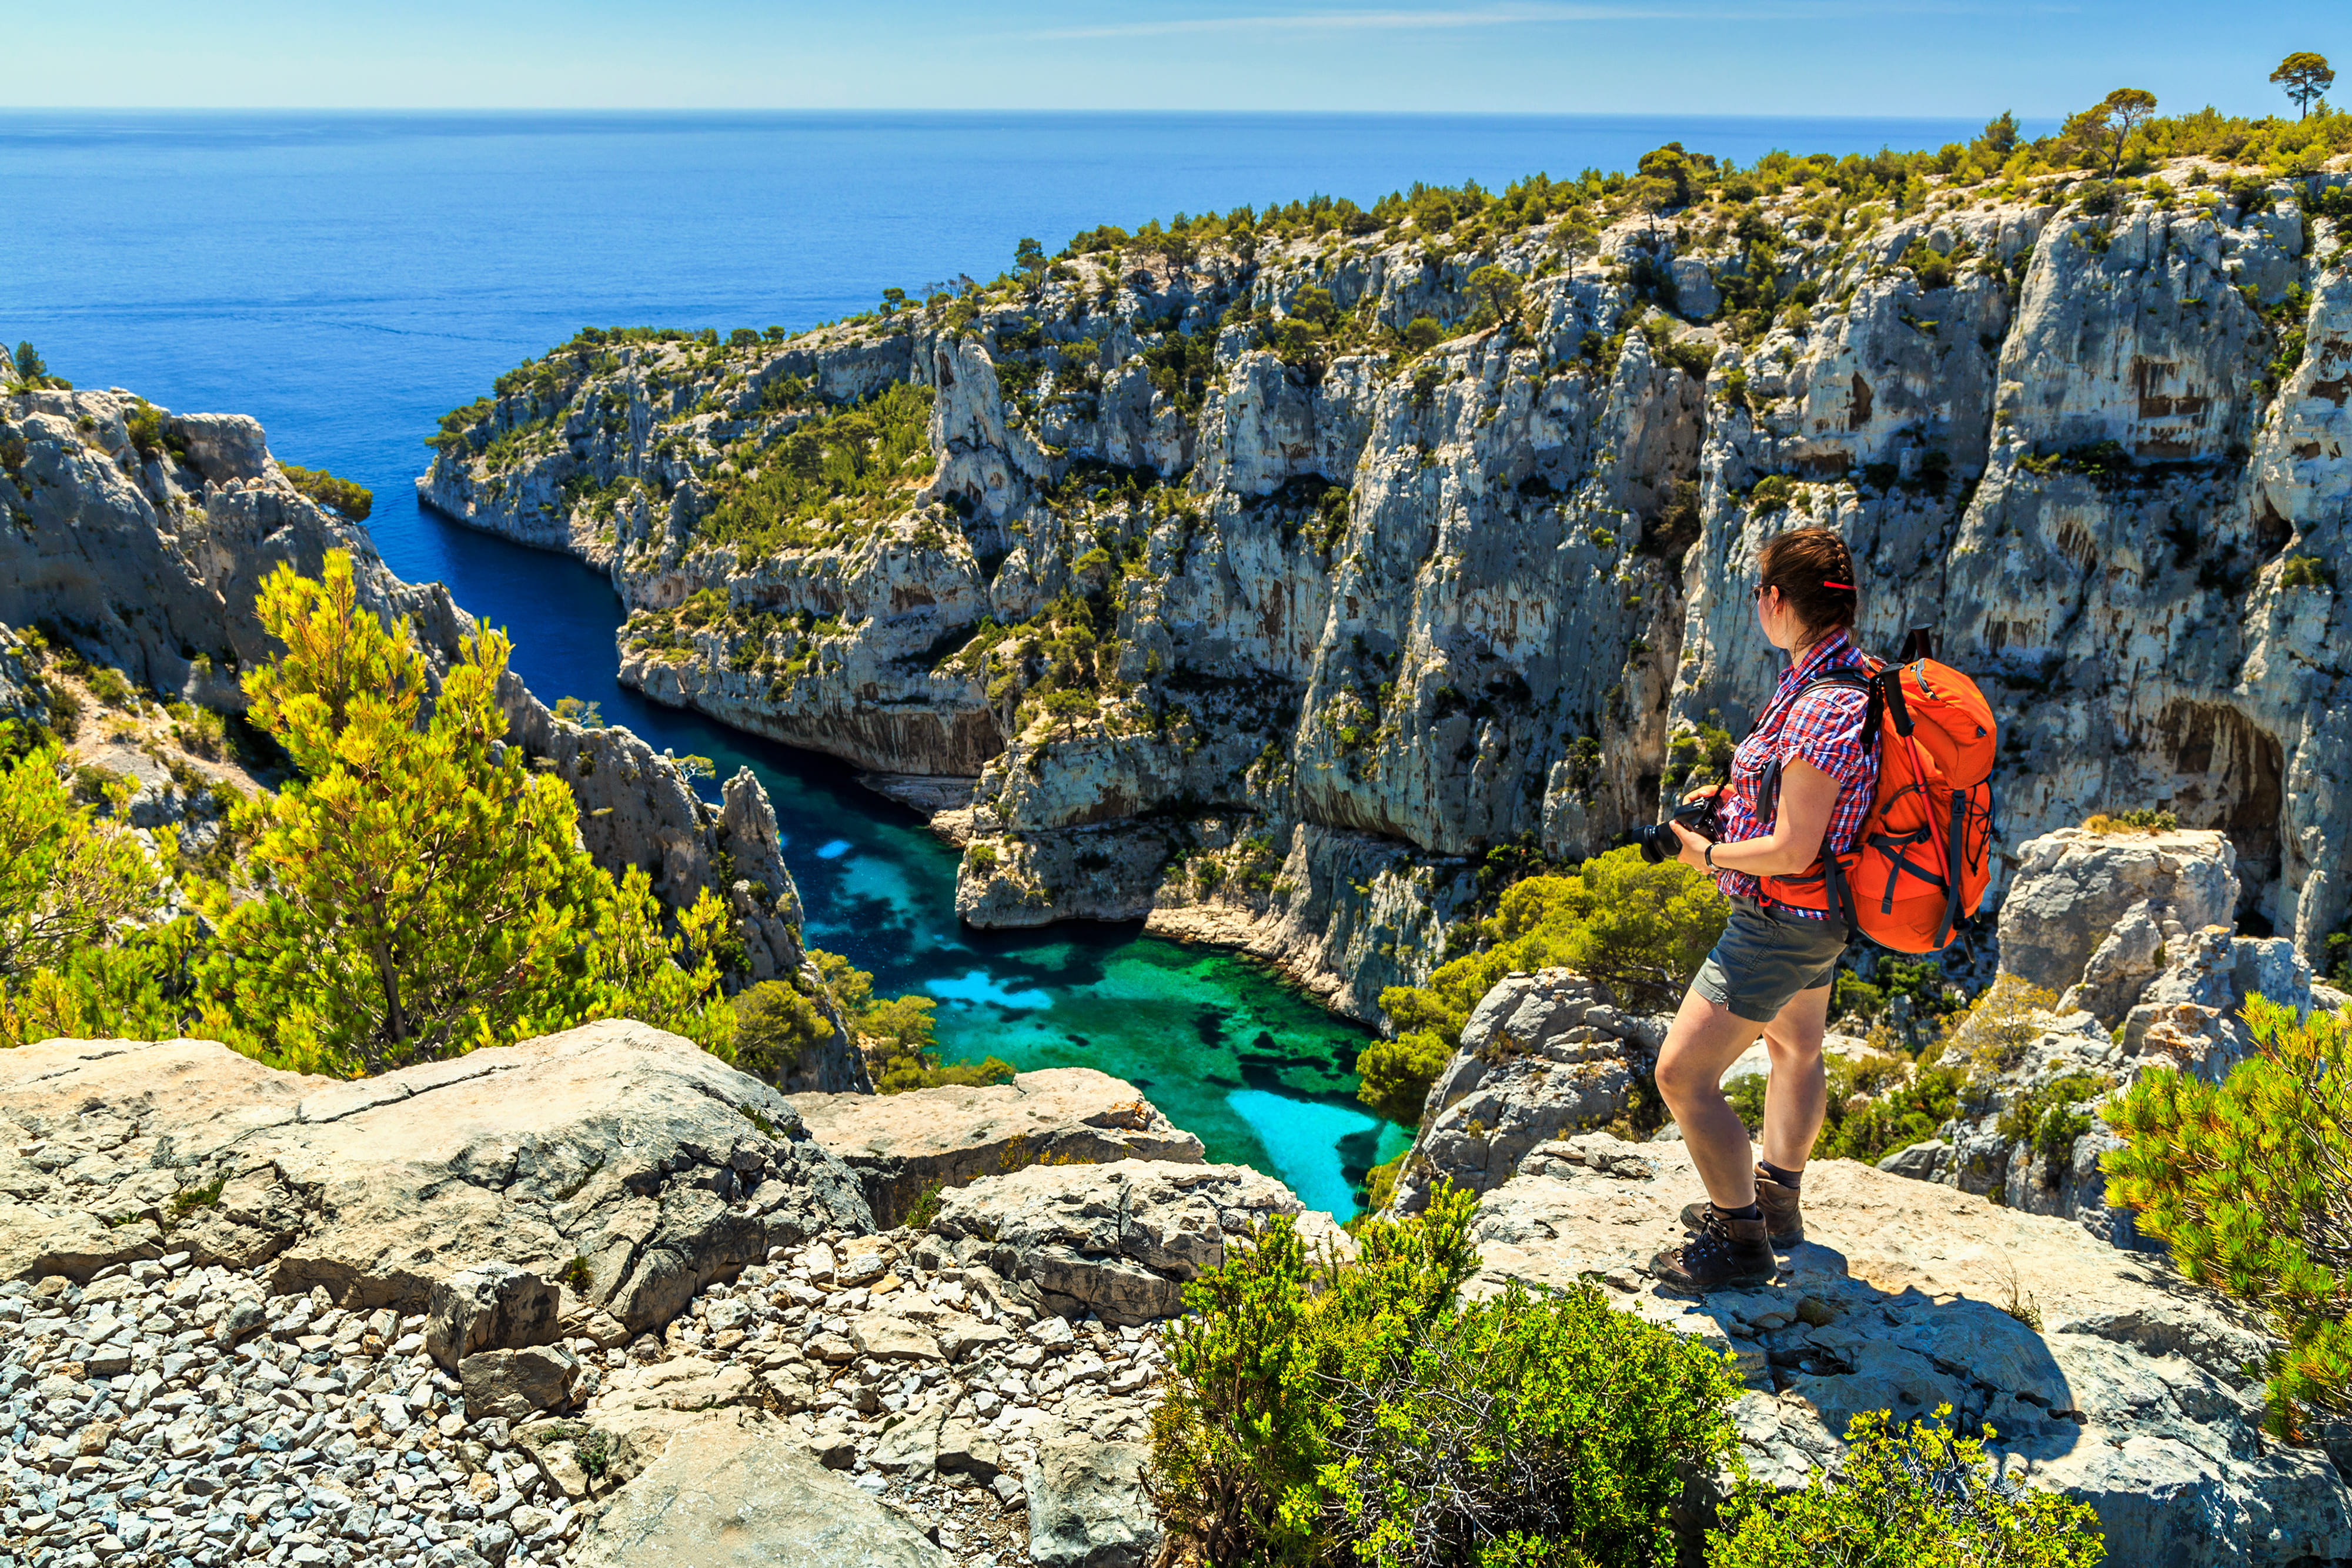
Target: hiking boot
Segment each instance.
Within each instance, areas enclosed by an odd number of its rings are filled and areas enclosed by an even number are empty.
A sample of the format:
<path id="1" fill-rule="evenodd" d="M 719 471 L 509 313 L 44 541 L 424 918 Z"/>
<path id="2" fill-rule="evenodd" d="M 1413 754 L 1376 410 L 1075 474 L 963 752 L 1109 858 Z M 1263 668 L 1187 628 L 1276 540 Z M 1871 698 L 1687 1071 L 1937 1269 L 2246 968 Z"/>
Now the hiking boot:
<path id="1" fill-rule="evenodd" d="M 1706 1205 L 1702 1221 L 1692 1239 L 1682 1246 L 1659 1252 L 1648 1265 L 1651 1274 L 1668 1288 L 1701 1294 L 1718 1289 L 1759 1287 L 1772 1283 L 1778 1268 L 1763 1219 L 1736 1218 Z"/>
<path id="2" fill-rule="evenodd" d="M 1757 1200 L 1763 1212 L 1769 1240 L 1775 1247 L 1791 1247 L 1804 1240 L 1804 1234 L 1801 1206 L 1801 1189 L 1788 1187 L 1771 1178 L 1759 1167 L 1755 1174 Z M 1713 1206 L 1703 1200 L 1685 1206 L 1680 1218 L 1685 1228 L 1696 1232 L 1704 1225 L 1704 1216 Z"/>

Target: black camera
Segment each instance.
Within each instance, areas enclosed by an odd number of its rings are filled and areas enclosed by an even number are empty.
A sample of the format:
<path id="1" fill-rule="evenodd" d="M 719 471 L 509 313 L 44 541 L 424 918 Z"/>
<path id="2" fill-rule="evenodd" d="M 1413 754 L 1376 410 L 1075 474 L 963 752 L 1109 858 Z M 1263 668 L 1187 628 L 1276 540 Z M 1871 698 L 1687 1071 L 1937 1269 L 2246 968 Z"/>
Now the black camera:
<path id="1" fill-rule="evenodd" d="M 1680 857 L 1682 843 L 1670 824 L 1679 822 L 1709 841 L 1720 837 L 1716 799 L 1711 796 L 1675 806 L 1665 821 L 1641 827 L 1628 834 L 1625 841 L 1638 846 L 1646 863 L 1654 864 Z"/>

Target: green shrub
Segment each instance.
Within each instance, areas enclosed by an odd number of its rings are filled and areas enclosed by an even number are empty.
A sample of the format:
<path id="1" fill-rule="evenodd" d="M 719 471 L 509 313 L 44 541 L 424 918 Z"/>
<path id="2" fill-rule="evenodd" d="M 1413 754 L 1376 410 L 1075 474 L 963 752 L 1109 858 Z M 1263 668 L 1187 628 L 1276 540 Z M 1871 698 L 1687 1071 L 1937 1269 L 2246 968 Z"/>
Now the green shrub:
<path id="1" fill-rule="evenodd" d="M 965 862 L 975 875 L 985 876 L 992 873 L 998 863 L 999 857 L 996 847 L 992 844 L 982 841 L 971 843 L 966 849 Z"/>
<path id="2" fill-rule="evenodd" d="M 2280 580 L 2284 588 L 2317 588 L 2330 585 L 2324 560 L 2315 556 L 2289 556 L 2284 560 Z"/>
<path id="3" fill-rule="evenodd" d="M 1017 1070 L 994 1055 L 975 1062 L 940 1063 L 935 1047 L 933 998 L 913 994 L 878 1000 L 874 998 L 871 973 L 856 969 L 843 956 L 811 948 L 824 987 L 860 1040 L 877 1093 L 889 1093 L 949 1085 L 982 1085 L 1011 1082 Z"/>
<path id="4" fill-rule="evenodd" d="M 2083 823 L 2084 830 L 2096 833 L 2105 834 L 2168 832 L 2179 829 L 2177 814 L 2168 809 L 2141 808 L 2114 812 L 2095 813 Z"/>
<path id="5" fill-rule="evenodd" d="M 280 463 L 280 469 L 298 493 L 352 521 L 363 521 L 372 514 L 372 491 L 355 483 L 339 478 L 323 469 L 310 469 Z"/>
<path id="6" fill-rule="evenodd" d="M 1727 1528 L 1708 1532 L 1706 1568 L 2096 1568 L 2105 1551 L 2094 1508 L 2010 1479 L 1986 1455 L 1980 1438 L 1956 1436 L 1946 1424 L 1950 1407 L 1941 1406 L 1931 1422 L 1898 1427 L 1885 1412 L 1859 1414 L 1847 1427 L 1848 1448 L 1834 1472 L 1817 1472 L 1804 1490 L 1778 1496 L 1760 1485 L 1745 1488 L 1726 1513 Z"/>
<path id="7" fill-rule="evenodd" d="M 2352 1027 L 2339 1015 L 2315 1011 L 2299 1022 L 2294 1010 L 2256 996 L 2244 1011 L 2255 1044 L 2217 1087 L 2167 1067 L 2147 1071 L 2102 1113 L 2126 1144 L 2104 1158 L 2109 1203 L 2136 1209 L 2141 1230 L 2166 1242 L 2184 1273 L 2263 1311 L 2280 1342 L 2266 1362 L 2272 1429 L 2279 1436 L 2301 1435 L 2309 1411 L 2339 1416 L 2352 1411 L 2352 1329 L 2342 1306 L 2352 1291 L 2352 1264 L 2339 1239 L 2352 1232 Z"/>
<path id="8" fill-rule="evenodd" d="M 834 1027 L 815 1002 L 783 980 L 766 980 L 744 988 L 733 1000 L 735 1019 L 735 1064 L 742 1071 L 772 1082 L 804 1071 L 812 1052 L 834 1036 Z"/>
<path id="9" fill-rule="evenodd" d="M 2056 1010 L 2058 994 L 2012 975 L 2001 975 L 1955 1019 L 1945 1037 L 1945 1044 L 1963 1051 L 1979 1069 L 1997 1071 L 2016 1065 L 2042 1030 L 2041 1014 Z"/>
<path id="10" fill-rule="evenodd" d="M 1374 1218 L 1358 1229 L 1359 1260 L 1335 1266 L 1308 1258 L 1288 1218 L 1278 1218 L 1185 1291 L 1190 1313 L 1170 1338 L 1171 1379 L 1153 1423 L 1152 1485 L 1165 1518 L 1213 1563 L 1412 1564 L 1663 1564 L 1675 1558 L 1669 1508 L 1682 1494 L 1685 1466 L 1707 1469 L 1735 1451 L 1728 1406 L 1739 1388 L 1726 1359 L 1697 1342 L 1612 1308 L 1591 1281 L 1566 1294 L 1532 1294 L 1514 1284 L 1500 1298 L 1465 1305 L 1455 1293 L 1476 1262 L 1466 1235 L 1475 1197 L 1443 1186 L 1426 1214 L 1400 1222 Z"/>
<path id="11" fill-rule="evenodd" d="M 1848 1158 L 1870 1164 L 1892 1152 L 1934 1137 L 1937 1128 L 1956 1113 L 1964 1082 L 1961 1072 L 1927 1065 L 1916 1065 L 1900 1058 L 1859 1061 L 1834 1060 L 1828 1064 L 1829 1107 L 1812 1158 Z"/>
<path id="12" fill-rule="evenodd" d="M 2091 1073 L 2065 1073 L 2014 1102 L 2002 1113 L 1996 1126 L 2000 1136 L 2012 1142 L 2027 1141 L 2042 1159 L 2053 1166 L 2070 1155 L 2075 1140 L 2092 1129 L 2093 1116 L 2073 1108 L 2083 1102 L 2097 1100 L 2113 1086 L 2108 1081 Z"/>
<path id="13" fill-rule="evenodd" d="M 1391 1120 L 1409 1125 L 1417 1124 L 1430 1089 L 1452 1053 L 1454 1035 L 1422 1028 L 1370 1041 L 1359 1055 L 1355 1067 L 1360 1078 L 1359 1100 Z"/>
<path id="14" fill-rule="evenodd" d="M 1832 1057 L 1825 1062 L 1826 1114 L 1810 1157 L 1814 1159 L 1846 1158 L 1872 1164 L 1885 1155 L 1928 1139 L 1957 1111 L 1965 1079 L 1960 1072 L 1931 1066 L 1916 1066 L 1899 1058 L 1855 1061 Z M 1727 1100 L 1751 1131 L 1761 1127 L 1767 1084 L 1764 1074 L 1744 1077 L 1726 1092 Z"/>
<path id="15" fill-rule="evenodd" d="M 1702 723 L 1691 727 L 1677 729 L 1670 738 L 1664 788 L 1676 793 L 1688 787 L 1727 780 L 1736 743 L 1727 729 L 1717 724 Z M 1709 718 L 1720 720 L 1720 714 L 1710 710 Z"/>
<path id="16" fill-rule="evenodd" d="M 89 691 L 102 704 L 110 707 L 123 708 L 135 706 L 135 695 L 129 682 L 119 670 L 105 666 L 92 666 L 86 671 L 84 680 Z"/>
<path id="17" fill-rule="evenodd" d="M 167 453 L 183 459 L 189 450 L 185 439 L 175 433 L 167 432 L 163 423 L 162 412 L 142 399 L 136 399 L 132 409 L 125 417 L 126 429 L 134 448 L 143 459 L 152 460 Z"/>
<path id="18" fill-rule="evenodd" d="M 1412 319 L 1399 335 L 1407 352 L 1416 355 L 1433 348 L 1444 339 L 1443 329 L 1433 318 L 1424 315 Z"/>
<path id="19" fill-rule="evenodd" d="M 1393 1197 L 1395 1186 L 1412 1155 L 1409 1149 L 1392 1159 L 1372 1166 L 1367 1173 L 1365 1184 L 1365 1204 L 1368 1211 L 1376 1212 L 1387 1207 Z"/>

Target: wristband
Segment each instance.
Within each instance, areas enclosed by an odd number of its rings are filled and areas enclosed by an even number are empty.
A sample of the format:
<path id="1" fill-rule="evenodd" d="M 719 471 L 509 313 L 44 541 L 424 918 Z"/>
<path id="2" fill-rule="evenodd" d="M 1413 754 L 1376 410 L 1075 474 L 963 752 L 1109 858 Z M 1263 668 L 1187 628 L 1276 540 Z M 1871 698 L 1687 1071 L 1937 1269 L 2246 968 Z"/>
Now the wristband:
<path id="1" fill-rule="evenodd" d="M 1704 852 L 1704 857 L 1706 867 L 1711 871 L 1717 869 L 1713 860 L 1713 852 L 1716 846 L 1716 842 L 1710 841 Z"/>

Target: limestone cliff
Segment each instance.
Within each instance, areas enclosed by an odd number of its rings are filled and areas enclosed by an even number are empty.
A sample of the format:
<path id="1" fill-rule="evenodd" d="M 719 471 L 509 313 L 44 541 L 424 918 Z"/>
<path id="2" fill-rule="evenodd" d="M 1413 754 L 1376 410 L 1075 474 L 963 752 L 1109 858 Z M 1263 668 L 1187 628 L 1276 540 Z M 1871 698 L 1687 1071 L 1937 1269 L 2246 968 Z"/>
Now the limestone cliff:
<path id="1" fill-rule="evenodd" d="M 1136 915 L 1273 956 L 1360 1016 L 1385 985 L 1423 977 L 1491 853 L 1587 854 L 1654 811 L 1718 731 L 1742 727 L 1774 676 L 1744 591 L 1764 539 L 1809 521 L 1842 528 L 1864 564 L 1866 642 L 1888 650 L 1918 622 L 1990 689 L 2004 727 L 1999 850 L 2107 806 L 2165 805 L 2236 845 L 2242 921 L 2315 947 L 2352 906 L 2342 616 L 2352 277 L 2317 196 L 2346 175 L 2271 185 L 2189 168 L 2095 216 L 2091 185 L 1925 186 L 1889 212 L 1803 165 L 1776 192 L 1725 183 L 1663 219 L 1595 192 L 1566 211 L 1490 201 L 1475 221 L 1340 214 L 1190 240 L 1087 236 L 1054 265 L 790 340 L 586 333 L 449 418 L 419 494 L 452 517 L 604 565 L 633 614 L 620 637 L 624 679 L 660 699 L 893 773 L 977 776 L 958 906 L 976 925 Z"/>
<path id="2" fill-rule="evenodd" d="M 245 415 L 173 413 L 121 392 L 37 391 L 0 398 L 0 510 L 13 525 L 0 529 L 0 717 L 16 709 L 32 716 L 32 674 L 8 627 L 36 625 L 149 693 L 220 711 L 242 710 L 241 671 L 276 650 L 253 609 L 258 585 L 281 562 L 315 575 L 330 549 L 350 551 L 364 603 L 380 613 L 405 618 L 438 664 L 452 661 L 471 622 L 439 584 L 405 584 L 385 569 L 364 529 L 296 491 L 268 452 L 260 424 Z M 633 864 L 649 871 L 657 897 L 683 908 L 707 885 L 730 904 L 752 979 L 794 975 L 804 968 L 798 894 L 782 862 L 766 792 L 747 769 L 727 783 L 719 807 L 699 800 L 676 761 L 621 727 L 587 728 L 557 717 L 510 674 L 501 692 L 513 739 L 572 784 L 584 847 L 615 875 Z M 796 1090 L 868 1088 L 862 1060 L 837 1028 L 837 1047 Z"/>

